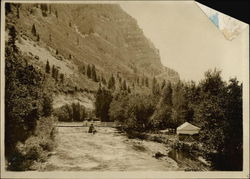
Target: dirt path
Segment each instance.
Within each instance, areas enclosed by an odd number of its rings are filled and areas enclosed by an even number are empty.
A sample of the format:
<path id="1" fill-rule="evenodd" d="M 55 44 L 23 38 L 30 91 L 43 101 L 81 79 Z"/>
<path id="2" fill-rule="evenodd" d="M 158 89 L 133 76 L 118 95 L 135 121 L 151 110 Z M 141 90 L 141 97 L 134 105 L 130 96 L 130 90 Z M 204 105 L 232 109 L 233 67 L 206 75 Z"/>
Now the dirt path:
<path id="1" fill-rule="evenodd" d="M 176 162 L 167 156 L 160 159 L 157 159 L 152 156 L 157 152 L 160 152 L 167 155 L 169 149 L 162 144 L 148 141 L 144 141 L 133 139 L 129 139 L 123 134 L 119 133 L 116 129 L 104 127 L 97 128 L 97 132 L 95 135 L 87 133 L 88 128 L 82 127 L 59 127 L 56 141 L 58 145 L 55 151 L 55 154 L 49 158 L 42 170 L 45 171 L 125 171 L 144 170 L 158 171 L 179 170 Z"/>

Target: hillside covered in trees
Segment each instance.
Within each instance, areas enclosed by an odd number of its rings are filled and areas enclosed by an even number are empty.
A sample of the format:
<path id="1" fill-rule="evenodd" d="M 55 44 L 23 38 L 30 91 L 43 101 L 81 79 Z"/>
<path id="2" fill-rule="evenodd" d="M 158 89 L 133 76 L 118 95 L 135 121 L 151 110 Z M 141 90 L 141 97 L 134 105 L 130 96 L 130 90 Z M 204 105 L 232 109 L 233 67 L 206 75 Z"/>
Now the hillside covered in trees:
<path id="1" fill-rule="evenodd" d="M 19 35 L 18 45 L 21 51 L 31 56 L 38 57 L 35 63 L 41 67 L 47 63 L 49 63 L 51 69 L 55 68 L 55 75 L 52 75 L 56 80 L 65 82 L 66 86 L 65 91 L 70 90 L 76 86 L 79 89 L 86 89 L 92 91 L 98 89 L 98 83 L 109 87 L 119 89 L 125 84 L 135 91 L 142 90 L 147 90 L 152 83 L 154 76 L 160 83 L 164 80 L 168 80 L 175 82 L 179 80 L 179 76 L 177 72 L 162 65 L 160 59 L 159 52 L 150 41 L 146 38 L 134 19 L 120 8 L 119 5 L 111 4 L 79 4 L 75 5 L 71 4 L 23 4 L 17 5 L 13 15 L 16 20 L 16 28 Z M 38 49 L 33 51 L 30 47 L 37 45 L 41 51 L 45 51 L 49 55 L 40 54 Z"/>

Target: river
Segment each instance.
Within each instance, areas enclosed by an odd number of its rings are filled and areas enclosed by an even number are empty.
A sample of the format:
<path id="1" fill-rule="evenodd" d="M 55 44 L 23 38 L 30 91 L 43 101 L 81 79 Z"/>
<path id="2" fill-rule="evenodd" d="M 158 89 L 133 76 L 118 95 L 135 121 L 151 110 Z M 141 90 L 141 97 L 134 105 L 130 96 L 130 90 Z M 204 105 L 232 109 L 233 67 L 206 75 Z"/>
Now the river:
<path id="1" fill-rule="evenodd" d="M 173 171 L 180 170 L 177 163 L 167 155 L 171 149 L 163 144 L 150 141 L 135 139 L 128 139 L 126 135 L 113 128 L 107 127 L 97 127 L 97 134 L 91 134 L 87 133 L 88 129 L 87 127 L 57 127 L 58 132 L 55 141 L 58 144 L 55 150 L 44 165 L 42 171 L 139 171 Z M 157 151 L 165 155 L 157 160 L 154 156 Z"/>

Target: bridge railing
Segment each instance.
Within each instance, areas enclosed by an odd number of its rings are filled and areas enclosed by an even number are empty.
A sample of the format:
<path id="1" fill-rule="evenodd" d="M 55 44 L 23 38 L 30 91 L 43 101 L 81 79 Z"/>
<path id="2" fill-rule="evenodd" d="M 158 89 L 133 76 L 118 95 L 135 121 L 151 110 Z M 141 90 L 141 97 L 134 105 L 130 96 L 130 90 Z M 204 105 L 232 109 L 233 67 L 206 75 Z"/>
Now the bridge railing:
<path id="1" fill-rule="evenodd" d="M 113 122 L 109 122 L 93 121 L 85 121 L 76 123 L 72 122 L 71 124 L 71 122 L 65 123 L 59 123 L 55 126 L 60 127 L 88 127 L 92 124 L 96 127 L 117 127 L 118 125 L 117 123 Z"/>

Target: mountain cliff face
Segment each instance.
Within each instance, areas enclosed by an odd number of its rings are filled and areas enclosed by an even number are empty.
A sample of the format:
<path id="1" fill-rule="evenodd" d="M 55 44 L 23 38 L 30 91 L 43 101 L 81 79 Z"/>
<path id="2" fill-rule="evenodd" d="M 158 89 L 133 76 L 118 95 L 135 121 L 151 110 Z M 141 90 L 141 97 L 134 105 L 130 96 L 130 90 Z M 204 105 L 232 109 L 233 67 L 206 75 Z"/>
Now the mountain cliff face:
<path id="1" fill-rule="evenodd" d="M 108 79 L 113 73 L 114 77 L 118 74 L 130 84 L 134 83 L 138 77 L 148 77 L 150 82 L 154 76 L 161 81 L 164 79 L 174 82 L 180 79 L 177 72 L 162 65 L 160 60 L 159 51 L 154 46 L 152 42 L 144 36 L 143 32 L 137 24 L 136 20 L 121 9 L 119 5 L 113 4 L 33 4 L 22 4 L 19 8 L 17 23 L 17 29 L 20 35 L 19 46 L 22 51 L 39 57 L 40 62 L 36 63 L 41 65 L 48 61 L 60 69 L 73 84 L 93 90 L 98 87 L 98 83 L 95 83 L 87 78 L 86 75 L 81 74 L 82 67 L 89 65 L 95 65 L 96 70 L 98 75 Z M 42 56 L 35 52 L 39 48 L 43 48 L 40 51 L 45 49 L 52 57 Z M 32 33 L 33 26 L 35 26 L 36 34 Z"/>

